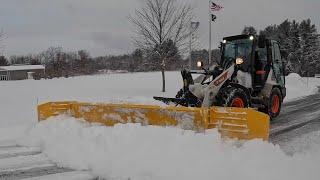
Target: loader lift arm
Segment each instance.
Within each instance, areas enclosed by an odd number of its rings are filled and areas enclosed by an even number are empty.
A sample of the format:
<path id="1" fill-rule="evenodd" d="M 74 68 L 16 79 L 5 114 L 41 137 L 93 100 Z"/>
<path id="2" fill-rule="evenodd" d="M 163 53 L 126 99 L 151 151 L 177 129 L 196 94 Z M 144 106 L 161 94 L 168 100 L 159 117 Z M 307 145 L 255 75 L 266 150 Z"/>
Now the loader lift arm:
<path id="1" fill-rule="evenodd" d="M 194 84 L 194 80 L 192 78 L 192 74 L 197 74 L 204 75 L 200 83 L 200 84 L 204 85 L 205 84 L 209 84 L 213 79 L 219 75 L 220 75 L 223 70 L 218 67 L 216 67 L 212 70 L 207 69 L 203 68 L 202 70 L 196 70 L 190 71 L 186 69 L 182 70 L 181 73 L 183 80 L 183 87 L 177 94 L 175 98 L 163 97 L 154 96 L 153 98 L 156 100 L 160 101 L 168 105 L 172 105 L 172 104 L 176 106 L 179 105 L 187 107 L 201 107 L 202 102 L 194 95 L 189 91 L 189 86 L 193 84 Z M 210 78 L 211 77 L 213 77 L 211 81 L 206 82 L 206 80 Z"/>

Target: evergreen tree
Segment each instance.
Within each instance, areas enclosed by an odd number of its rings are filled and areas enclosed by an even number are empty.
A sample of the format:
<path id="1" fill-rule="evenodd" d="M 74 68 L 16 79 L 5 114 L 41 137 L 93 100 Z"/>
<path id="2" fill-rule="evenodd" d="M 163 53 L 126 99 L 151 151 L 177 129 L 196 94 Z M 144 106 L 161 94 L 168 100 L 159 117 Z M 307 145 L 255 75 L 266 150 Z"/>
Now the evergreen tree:
<path id="1" fill-rule="evenodd" d="M 311 19 L 306 19 L 308 20 L 303 20 L 300 24 L 299 28 L 300 32 L 301 45 L 300 49 L 302 57 L 301 56 L 302 66 L 300 74 L 304 76 L 309 76 L 313 75 L 317 71 L 317 67 L 320 62 L 320 59 L 318 59 L 319 47 L 318 41 L 319 42 L 317 31 L 316 28 L 314 24 L 311 24 Z"/>
<path id="2" fill-rule="evenodd" d="M 301 61 L 300 42 L 300 36 L 299 27 L 299 23 L 295 21 L 294 20 L 291 24 L 290 32 L 289 37 L 287 40 L 289 44 L 288 54 L 287 59 L 288 64 L 287 67 L 287 71 L 290 73 L 295 72 L 299 72 L 301 68 Z"/>
<path id="3" fill-rule="evenodd" d="M 269 38 L 273 39 L 278 40 L 278 37 L 275 35 L 278 33 L 277 30 L 277 26 L 275 25 L 269 25 L 271 26 L 267 26 L 264 30 L 260 31 L 260 34 L 262 34 Z"/>
<path id="4" fill-rule="evenodd" d="M 286 20 L 279 25 L 271 25 L 267 27 L 259 33 L 265 35 L 269 38 L 273 39 L 279 42 L 281 47 L 282 54 L 286 65 L 286 68 L 289 73 L 293 72 L 298 73 L 303 76 L 312 76 L 316 73 L 320 73 L 320 55 L 319 36 L 316 29 L 315 25 L 311 23 L 311 19 L 306 19 L 308 20 L 304 20 L 300 23 L 294 20 L 292 21 Z"/>

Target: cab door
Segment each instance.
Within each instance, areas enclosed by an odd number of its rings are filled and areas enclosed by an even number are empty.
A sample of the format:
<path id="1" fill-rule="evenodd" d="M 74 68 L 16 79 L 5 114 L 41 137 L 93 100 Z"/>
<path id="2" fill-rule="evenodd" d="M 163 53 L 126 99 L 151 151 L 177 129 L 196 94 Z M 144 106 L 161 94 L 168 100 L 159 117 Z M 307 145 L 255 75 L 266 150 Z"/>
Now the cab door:
<path id="1" fill-rule="evenodd" d="M 286 86 L 285 85 L 285 77 L 284 66 L 282 60 L 279 43 L 275 41 L 272 41 L 272 64 L 274 75 L 277 83 L 282 87 Z"/>
<path id="2" fill-rule="evenodd" d="M 254 86 L 256 90 L 261 90 L 263 87 L 266 81 L 268 72 L 270 71 L 270 67 L 269 70 L 267 65 L 268 63 L 268 54 L 267 47 L 263 47 L 263 48 L 256 47 L 255 51 L 254 60 L 254 70 L 253 74 L 254 78 Z"/>

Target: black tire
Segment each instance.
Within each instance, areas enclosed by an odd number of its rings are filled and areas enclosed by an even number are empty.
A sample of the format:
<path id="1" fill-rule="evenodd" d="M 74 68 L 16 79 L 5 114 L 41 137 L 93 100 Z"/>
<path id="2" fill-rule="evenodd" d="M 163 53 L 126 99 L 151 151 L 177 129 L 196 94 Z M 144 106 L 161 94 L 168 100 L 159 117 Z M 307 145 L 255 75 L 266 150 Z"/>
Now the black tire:
<path id="1" fill-rule="evenodd" d="M 230 86 L 227 87 L 222 89 L 221 89 L 219 93 L 216 97 L 217 103 L 217 105 L 225 107 L 238 107 L 240 106 L 235 106 L 235 100 L 237 100 L 241 99 L 243 105 L 242 108 L 247 108 L 251 105 L 250 104 L 249 98 L 243 89 Z"/>
<path id="2" fill-rule="evenodd" d="M 267 101 L 267 108 L 263 111 L 269 115 L 271 120 L 273 120 L 280 114 L 283 98 L 281 92 L 279 88 L 273 88 L 271 92 L 268 100 Z M 276 100 L 273 98 L 275 98 L 278 97 L 278 108 L 275 108 L 276 105 L 275 104 Z M 274 110 L 277 109 L 276 111 Z"/>

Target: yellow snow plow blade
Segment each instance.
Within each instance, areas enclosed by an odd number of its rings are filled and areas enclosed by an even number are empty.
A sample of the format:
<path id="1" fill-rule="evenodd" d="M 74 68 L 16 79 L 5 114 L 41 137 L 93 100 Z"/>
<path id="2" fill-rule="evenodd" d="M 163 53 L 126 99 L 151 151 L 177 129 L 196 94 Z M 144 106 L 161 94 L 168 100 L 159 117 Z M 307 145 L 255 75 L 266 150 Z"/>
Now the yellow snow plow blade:
<path id="1" fill-rule="evenodd" d="M 207 129 L 217 128 L 223 137 L 243 139 L 253 139 L 257 138 L 267 140 L 269 136 L 269 116 L 251 109 L 215 107 L 209 108 L 198 108 L 180 107 L 166 106 L 166 107 L 150 105 L 118 104 L 99 104 L 87 103 L 73 102 L 50 102 L 38 106 L 38 120 L 41 121 L 45 120 L 51 117 L 63 114 L 77 118 L 81 118 L 89 122 L 96 123 L 101 123 L 107 126 L 113 126 L 119 123 L 141 123 L 142 125 L 175 126 L 187 130 L 193 130 L 198 132 L 202 132 Z"/>

